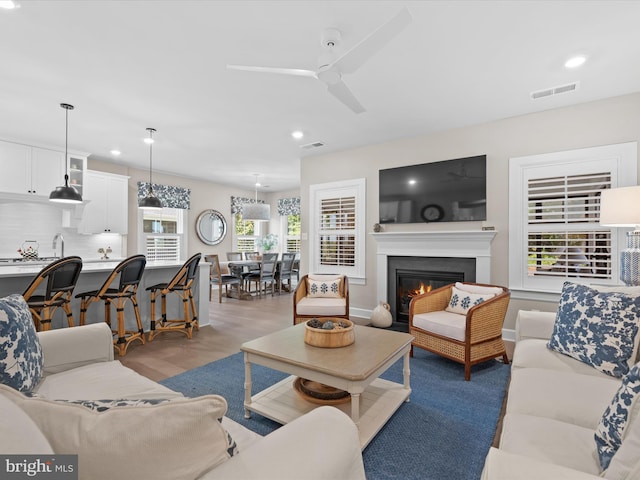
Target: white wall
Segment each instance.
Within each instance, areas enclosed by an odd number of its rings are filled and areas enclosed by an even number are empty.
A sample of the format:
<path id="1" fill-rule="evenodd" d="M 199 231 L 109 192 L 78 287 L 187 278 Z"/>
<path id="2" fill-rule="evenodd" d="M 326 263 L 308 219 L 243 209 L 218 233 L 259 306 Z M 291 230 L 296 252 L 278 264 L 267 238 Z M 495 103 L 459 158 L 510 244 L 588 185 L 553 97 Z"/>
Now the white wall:
<path id="1" fill-rule="evenodd" d="M 453 130 L 318 156 L 304 158 L 301 163 L 302 231 L 308 233 L 309 213 L 309 185 L 355 178 L 366 178 L 367 198 L 366 230 L 371 233 L 373 225 L 378 222 L 378 169 L 487 154 L 487 221 L 431 224 L 384 225 L 386 231 L 461 230 L 479 229 L 484 225 L 494 226 L 498 232 L 492 244 L 491 283 L 508 286 L 508 178 L 509 158 L 513 157 L 633 141 L 640 141 L 640 93 L 526 115 Z M 350 286 L 350 303 L 351 307 L 371 310 L 377 305 L 376 290 L 376 242 L 368 235 L 366 243 L 366 263 L 367 281 L 365 286 Z M 526 301 L 513 294 L 505 328 L 514 328 L 516 311 L 522 308 L 538 308 L 542 310 L 555 310 L 555 304 Z M 308 246 L 308 241 L 302 241 L 301 273 L 308 270 L 308 258 L 304 253 Z"/>

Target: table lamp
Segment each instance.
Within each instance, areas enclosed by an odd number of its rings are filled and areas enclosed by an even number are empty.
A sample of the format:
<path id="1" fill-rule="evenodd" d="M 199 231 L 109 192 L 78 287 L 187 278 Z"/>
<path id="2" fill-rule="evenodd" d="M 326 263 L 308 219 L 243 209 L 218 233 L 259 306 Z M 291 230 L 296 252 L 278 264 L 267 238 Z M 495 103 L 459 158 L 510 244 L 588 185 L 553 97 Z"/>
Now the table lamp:
<path id="1" fill-rule="evenodd" d="M 602 190 L 600 201 L 600 224 L 604 226 L 623 227 L 634 227 L 635 231 L 627 232 L 627 248 L 620 252 L 620 278 L 626 285 L 633 286 L 640 285 L 640 186 L 632 186 Z"/>

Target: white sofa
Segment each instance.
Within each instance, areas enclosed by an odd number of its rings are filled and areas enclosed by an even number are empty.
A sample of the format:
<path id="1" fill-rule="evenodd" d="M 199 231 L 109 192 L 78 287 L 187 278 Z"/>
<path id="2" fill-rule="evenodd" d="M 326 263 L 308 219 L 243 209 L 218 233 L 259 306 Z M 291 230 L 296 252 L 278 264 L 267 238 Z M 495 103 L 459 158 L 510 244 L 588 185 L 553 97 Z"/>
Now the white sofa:
<path id="1" fill-rule="evenodd" d="M 598 424 L 621 384 L 621 380 L 607 375 L 581 362 L 547 349 L 547 343 L 552 334 L 556 314 L 548 312 L 520 311 L 516 323 L 516 341 L 505 414 L 498 448 L 491 448 L 486 458 L 482 480 L 559 479 L 602 479 L 594 436 Z M 630 425 L 620 448 L 604 473 L 604 478 L 619 480 L 640 479 L 640 421 L 637 417 Z"/>
<path id="2" fill-rule="evenodd" d="M 105 323 L 48 331 L 38 333 L 44 357 L 45 376 L 34 391 L 38 398 L 28 398 L 5 386 L 0 387 L 0 453 L 74 453 L 62 451 L 41 451 L 47 443 L 54 445 L 55 435 L 39 437 L 46 429 L 40 426 L 45 422 L 57 420 L 41 414 L 38 405 L 53 404 L 50 400 L 145 399 L 174 399 L 168 402 L 175 406 L 177 402 L 196 402 L 142 376 L 114 360 L 111 332 Z M 226 417 L 221 422 L 238 446 L 238 453 L 199 477 L 204 480 L 222 479 L 283 479 L 287 478 L 304 479 L 365 479 L 357 430 L 350 418 L 335 408 L 321 407 L 264 437 L 258 435 Z M 136 445 L 136 424 L 132 423 L 126 438 L 111 438 L 109 448 L 115 448 L 115 457 L 108 459 L 114 471 L 104 471 L 101 478 L 137 478 L 132 472 L 137 468 L 144 472 L 147 465 L 135 465 L 141 452 L 146 455 L 148 465 L 155 454 L 144 449 L 148 446 L 141 440 Z M 167 435 L 165 442 L 179 454 L 188 450 L 207 451 L 212 446 L 190 444 L 192 436 Z M 90 415 L 92 423 L 99 415 L 80 405 L 67 406 L 61 408 L 65 416 L 79 408 L 78 416 Z M 141 423 L 139 430 L 146 431 L 155 427 L 164 435 L 165 420 L 160 418 L 157 425 Z M 176 472 L 167 471 L 165 478 L 187 480 L 176 465 Z M 122 408 L 138 408 L 137 412 L 154 414 L 154 406 Z M 80 478 L 97 479 L 83 474 L 83 459 L 79 459 Z M 132 450 L 118 450 L 118 444 L 135 446 Z M 74 428 L 67 419 L 65 426 L 53 428 L 70 429 Z M 95 452 L 95 456 L 107 456 L 106 452 Z M 226 402 L 217 397 L 219 402 L 226 408 Z M 211 419 L 201 418 L 201 424 Z"/>

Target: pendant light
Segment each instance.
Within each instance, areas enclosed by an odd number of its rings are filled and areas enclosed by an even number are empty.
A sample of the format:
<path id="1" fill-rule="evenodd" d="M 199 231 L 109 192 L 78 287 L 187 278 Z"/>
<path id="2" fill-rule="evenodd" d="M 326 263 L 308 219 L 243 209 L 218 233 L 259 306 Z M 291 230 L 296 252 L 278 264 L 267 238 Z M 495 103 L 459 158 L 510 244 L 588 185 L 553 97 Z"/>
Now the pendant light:
<path id="1" fill-rule="evenodd" d="M 255 203 L 247 203 L 243 204 L 243 211 L 242 216 L 243 220 L 264 221 L 270 221 L 270 205 L 263 203 L 258 203 L 257 194 L 257 188 L 260 184 L 258 182 L 258 174 L 256 174 L 255 191 Z"/>
<path id="2" fill-rule="evenodd" d="M 145 140 L 149 145 L 149 189 L 147 195 L 143 198 L 138 200 L 138 204 L 139 208 L 154 209 L 162 209 L 163 207 L 161 200 L 156 197 L 153 191 L 152 174 L 152 148 L 153 140 L 152 135 L 156 130 L 153 128 L 148 128 L 146 129 L 149 133 L 149 139 Z"/>
<path id="3" fill-rule="evenodd" d="M 73 105 L 63 103 L 59 105 L 65 110 L 65 155 L 64 159 L 65 167 L 64 186 L 57 187 L 50 193 L 49 200 L 53 202 L 62 203 L 82 203 L 82 198 L 79 192 L 74 187 L 69 185 L 69 177 L 67 168 L 68 158 L 68 111 L 74 109 Z"/>

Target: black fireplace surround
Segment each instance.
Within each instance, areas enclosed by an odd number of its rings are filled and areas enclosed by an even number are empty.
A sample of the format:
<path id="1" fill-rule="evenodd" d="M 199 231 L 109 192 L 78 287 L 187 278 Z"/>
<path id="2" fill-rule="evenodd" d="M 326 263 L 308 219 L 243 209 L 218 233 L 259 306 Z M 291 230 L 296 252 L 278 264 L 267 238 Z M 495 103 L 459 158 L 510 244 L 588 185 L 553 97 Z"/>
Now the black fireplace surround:
<path id="1" fill-rule="evenodd" d="M 476 276 L 476 258 L 444 257 L 402 256 L 388 256 L 387 261 L 387 285 L 388 301 L 393 319 L 391 330 L 408 331 L 409 306 L 412 296 L 456 282 L 475 282 Z"/>

